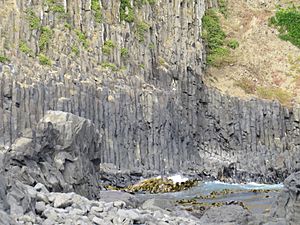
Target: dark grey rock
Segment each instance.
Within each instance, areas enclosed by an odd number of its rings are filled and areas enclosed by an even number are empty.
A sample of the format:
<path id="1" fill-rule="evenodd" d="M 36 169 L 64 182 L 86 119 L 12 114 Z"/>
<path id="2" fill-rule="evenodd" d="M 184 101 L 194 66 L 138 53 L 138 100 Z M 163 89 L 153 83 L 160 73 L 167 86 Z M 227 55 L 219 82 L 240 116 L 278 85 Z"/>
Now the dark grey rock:
<path id="1" fill-rule="evenodd" d="M 292 225 L 296 225 L 299 223 L 300 219 L 300 171 L 297 172 L 292 174 L 284 181 L 284 184 L 285 188 L 279 195 L 274 207 L 275 210 L 271 213 L 271 216 L 277 218 L 282 219 L 288 223 L 286 224 Z"/>
<path id="2" fill-rule="evenodd" d="M 111 202 L 120 201 L 118 200 L 125 202 L 126 205 L 133 207 L 137 207 L 140 203 L 140 201 L 135 195 L 124 192 L 118 191 L 101 191 L 100 196 L 100 200 L 103 201 L 107 202 Z"/>
<path id="3" fill-rule="evenodd" d="M 14 219 L 5 212 L 1 210 L 0 211 L 0 224 L 3 225 L 17 225 L 17 224 Z"/>
<path id="4" fill-rule="evenodd" d="M 230 223 L 236 225 L 245 225 L 251 220 L 251 216 L 249 211 L 246 210 L 240 206 L 236 205 L 225 205 L 227 206 L 215 207 L 211 208 L 204 213 L 200 220 L 200 224 L 208 224 L 212 223 L 219 224 L 223 224 Z"/>
<path id="5" fill-rule="evenodd" d="M 166 210 L 170 210 L 174 209 L 174 201 L 168 199 L 160 198 L 153 198 L 148 200 L 147 200 L 142 204 L 141 208 L 148 210 L 159 210 L 163 209 Z"/>

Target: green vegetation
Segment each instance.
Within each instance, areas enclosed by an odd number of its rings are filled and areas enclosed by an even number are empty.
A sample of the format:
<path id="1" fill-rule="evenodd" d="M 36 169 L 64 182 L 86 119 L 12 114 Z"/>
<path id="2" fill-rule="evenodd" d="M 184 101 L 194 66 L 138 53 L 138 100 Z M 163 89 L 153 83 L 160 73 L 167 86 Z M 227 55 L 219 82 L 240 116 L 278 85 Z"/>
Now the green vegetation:
<path id="1" fill-rule="evenodd" d="M 270 25 L 277 27 L 280 33 L 279 36 L 282 40 L 288 41 L 295 45 L 295 46 L 300 47 L 300 9 L 294 6 L 291 6 L 287 8 L 279 8 L 274 16 L 270 18 Z"/>
<path id="2" fill-rule="evenodd" d="M 96 22 L 101 23 L 102 19 L 102 14 L 100 5 L 99 0 L 92 0 L 91 3 L 91 8 L 94 14 L 95 20 Z"/>
<path id="3" fill-rule="evenodd" d="M 134 10 L 131 5 L 130 2 L 130 0 L 121 0 L 120 11 L 120 17 L 121 21 L 123 20 L 130 23 L 134 21 L 135 16 L 134 14 Z"/>
<path id="4" fill-rule="evenodd" d="M 147 0 L 147 1 L 150 5 L 154 5 L 156 2 L 156 0 Z"/>
<path id="5" fill-rule="evenodd" d="M 125 58 L 128 57 L 129 53 L 127 48 L 121 48 L 121 57 Z"/>
<path id="6" fill-rule="evenodd" d="M 71 50 L 75 55 L 79 55 L 80 51 L 77 45 L 73 45 L 71 48 Z"/>
<path id="7" fill-rule="evenodd" d="M 226 34 L 225 33 L 222 29 L 220 23 L 219 17 L 217 15 L 216 11 L 212 10 L 207 10 L 205 15 L 202 20 L 203 25 L 203 29 L 202 38 L 206 41 L 207 45 L 208 54 L 207 55 L 207 63 L 210 65 L 216 66 L 220 66 L 225 63 L 228 63 L 232 61 L 229 56 L 230 56 L 230 51 L 225 45 Z"/>
<path id="8" fill-rule="evenodd" d="M 79 40 L 82 44 L 84 47 L 84 48 L 88 48 L 89 46 L 89 44 L 87 38 L 85 34 L 79 30 L 75 30 L 75 32 Z"/>
<path id="9" fill-rule="evenodd" d="M 171 180 L 172 179 L 156 178 L 152 178 L 140 182 L 137 184 L 130 186 L 128 186 L 125 190 L 125 191 L 132 192 L 137 192 L 144 191 L 152 193 L 159 193 L 176 192 L 189 189 L 197 185 L 199 181 L 195 180 L 190 180 L 180 183 L 176 183 Z"/>
<path id="10" fill-rule="evenodd" d="M 72 30 L 72 25 L 69 23 L 65 22 L 64 25 L 64 27 L 68 29 L 68 30 Z"/>
<path id="11" fill-rule="evenodd" d="M 232 49 L 235 49 L 239 47 L 239 43 L 236 39 L 232 39 L 228 41 L 227 46 Z"/>
<path id="12" fill-rule="evenodd" d="M 43 54 L 39 54 L 38 57 L 40 64 L 43 65 L 51 66 L 52 64 L 51 60 L 45 55 Z"/>
<path id="13" fill-rule="evenodd" d="M 164 58 L 160 57 L 158 57 L 158 62 L 161 66 L 165 66 L 166 64 L 166 62 Z"/>
<path id="14" fill-rule="evenodd" d="M 272 100 L 277 100 L 282 104 L 288 106 L 291 104 L 292 97 L 291 93 L 283 89 L 275 87 L 258 87 L 257 89 L 257 93 L 259 97 Z"/>
<path id="15" fill-rule="evenodd" d="M 218 0 L 218 8 L 221 14 L 222 13 L 225 17 L 225 19 L 228 15 L 228 0 Z"/>
<path id="16" fill-rule="evenodd" d="M 155 47 L 154 43 L 151 42 L 148 47 L 149 47 L 150 50 L 154 49 Z"/>
<path id="17" fill-rule="evenodd" d="M 134 3 L 135 6 L 140 7 L 147 4 L 147 3 L 151 5 L 154 5 L 156 2 L 156 0 L 135 0 Z"/>
<path id="18" fill-rule="evenodd" d="M 3 55 L 0 55 L 0 63 L 6 63 L 10 62 L 10 59 L 7 57 Z"/>
<path id="19" fill-rule="evenodd" d="M 65 11 L 64 6 L 62 5 L 56 4 L 52 6 L 51 5 L 50 10 L 56 13 L 64 13 Z"/>
<path id="20" fill-rule="evenodd" d="M 46 0 L 46 4 L 47 3 L 49 7 L 49 11 L 52 11 L 56 13 L 65 13 L 65 10 L 63 5 L 59 3 L 57 3 L 57 0 Z"/>
<path id="21" fill-rule="evenodd" d="M 251 79 L 247 78 L 243 78 L 241 79 L 237 81 L 236 81 L 234 85 L 239 87 L 245 91 L 245 93 L 250 94 L 251 94 L 255 93 L 256 87 L 256 85 Z"/>
<path id="22" fill-rule="evenodd" d="M 31 57 L 33 57 L 34 54 L 32 49 L 29 47 L 25 41 L 21 41 L 19 45 L 20 51 Z"/>
<path id="23" fill-rule="evenodd" d="M 39 17 L 37 17 L 32 9 L 27 9 L 26 14 L 26 19 L 28 20 L 29 24 L 31 30 L 36 30 L 40 28 L 40 24 L 41 22 Z"/>
<path id="24" fill-rule="evenodd" d="M 113 71 L 117 71 L 118 69 L 116 65 L 112 63 L 106 62 L 104 62 L 100 65 L 104 68 L 107 68 L 112 70 Z"/>
<path id="25" fill-rule="evenodd" d="M 41 34 L 39 40 L 39 47 L 41 52 L 44 52 L 49 44 L 52 37 L 52 33 L 53 33 L 51 29 L 48 27 L 45 26 L 41 28 Z"/>
<path id="26" fill-rule="evenodd" d="M 110 55 L 113 49 L 113 47 L 114 49 L 116 45 L 115 44 L 112 40 L 106 40 L 104 43 L 103 47 L 102 48 L 102 52 L 107 55 Z"/>
<path id="27" fill-rule="evenodd" d="M 143 42 L 145 37 L 145 32 L 147 32 L 149 30 L 150 26 L 150 25 L 143 21 L 139 21 L 138 23 L 137 21 L 136 28 L 136 36 L 139 41 L 139 42 Z"/>

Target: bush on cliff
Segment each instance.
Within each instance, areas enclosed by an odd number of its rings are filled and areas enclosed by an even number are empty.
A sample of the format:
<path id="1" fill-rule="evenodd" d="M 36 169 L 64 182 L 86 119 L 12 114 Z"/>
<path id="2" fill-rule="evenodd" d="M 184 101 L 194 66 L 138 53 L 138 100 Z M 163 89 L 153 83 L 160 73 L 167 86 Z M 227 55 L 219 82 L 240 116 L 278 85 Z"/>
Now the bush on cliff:
<path id="1" fill-rule="evenodd" d="M 215 10 L 207 10 L 206 14 L 205 15 L 202 20 L 203 26 L 202 38 L 204 39 L 207 44 L 207 52 L 208 50 L 207 59 L 207 63 L 210 65 L 216 66 L 220 66 L 224 63 L 228 63 L 230 60 L 229 56 L 230 54 L 230 50 L 226 47 L 225 43 L 226 35 L 221 26 L 219 18 Z"/>
<path id="2" fill-rule="evenodd" d="M 270 17 L 270 25 L 272 25 L 276 27 L 279 31 L 280 32 L 279 37 L 283 40 L 291 42 L 294 46 L 300 47 L 300 9 L 294 6 L 291 6 L 287 8 L 279 8 L 276 13 L 271 19 Z"/>

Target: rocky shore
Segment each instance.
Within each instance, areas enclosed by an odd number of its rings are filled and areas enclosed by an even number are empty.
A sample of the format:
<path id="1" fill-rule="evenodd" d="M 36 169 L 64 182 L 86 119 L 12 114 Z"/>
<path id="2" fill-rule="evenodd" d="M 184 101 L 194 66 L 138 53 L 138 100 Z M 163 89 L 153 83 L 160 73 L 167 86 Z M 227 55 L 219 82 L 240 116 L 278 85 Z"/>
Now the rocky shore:
<path id="1" fill-rule="evenodd" d="M 123 225 L 137 224 L 158 225 L 176 224 L 191 225 L 195 224 L 200 225 L 242 225 L 246 224 L 251 225 L 261 224 L 268 225 L 297 225 L 299 220 L 299 193 L 300 171 L 288 177 L 285 183 L 285 189 L 279 196 L 278 200 L 270 214 L 258 215 L 252 213 L 241 205 L 233 203 L 221 205 L 217 205 L 209 209 L 202 214 L 198 214 L 181 209 L 175 205 L 173 201 L 162 200 L 153 198 L 145 201 L 141 200 L 137 196 L 117 191 L 102 191 L 103 196 L 96 200 L 90 200 L 73 192 L 67 193 L 49 192 L 43 184 L 38 183 L 34 186 L 25 185 L 18 181 L 13 181 L 8 178 L 1 177 L 0 182 L 1 193 L 0 194 L 0 224 L 7 225 L 23 224 L 28 225 L 33 225 L 80 224 L 84 225 L 89 224 L 108 225 L 112 224 Z"/>
<path id="2" fill-rule="evenodd" d="M 188 225 L 197 224 L 230 224 L 234 225 L 249 224 L 296 224 L 298 217 L 298 196 L 300 192 L 300 172 L 296 173 L 288 177 L 285 182 L 286 189 L 281 193 L 272 213 L 275 223 L 271 223 L 271 217 L 264 215 L 254 215 L 242 205 L 234 203 L 222 204 L 217 204 L 200 214 L 179 207 L 176 202 L 157 198 L 144 198 L 131 194 L 118 191 L 106 191 L 106 185 L 112 185 L 122 188 L 137 182 L 144 176 L 153 176 L 155 173 L 146 173 L 135 171 L 119 171 L 113 166 L 109 164 L 100 164 L 97 158 L 99 153 L 95 151 L 99 143 L 97 142 L 99 134 L 91 121 L 68 113 L 53 111 L 49 111 L 41 120 L 34 132 L 29 132 L 17 140 L 11 149 L 1 149 L 0 154 L 0 167 L 1 171 L 0 184 L 0 224 L 52 225 L 57 224 L 147 224 L 184 224 Z M 224 169 L 222 177 L 230 179 L 228 169 Z M 199 174 L 194 174 L 200 179 L 213 179 L 211 175 L 207 175 L 201 178 Z"/>

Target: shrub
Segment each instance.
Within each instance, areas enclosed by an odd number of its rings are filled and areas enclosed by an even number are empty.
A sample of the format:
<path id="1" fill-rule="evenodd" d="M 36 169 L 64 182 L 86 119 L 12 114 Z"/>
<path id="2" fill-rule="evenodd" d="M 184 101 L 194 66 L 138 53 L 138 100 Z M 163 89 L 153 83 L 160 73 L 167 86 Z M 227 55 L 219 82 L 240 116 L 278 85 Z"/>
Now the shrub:
<path id="1" fill-rule="evenodd" d="M 107 68 L 112 70 L 113 71 L 117 71 L 118 69 L 116 65 L 112 63 L 106 62 L 104 62 L 100 65 L 104 68 Z"/>
<path id="2" fill-rule="evenodd" d="M 219 19 L 215 11 L 213 10 L 207 10 L 207 11 L 202 21 L 203 25 L 203 32 L 202 36 L 205 41 L 206 41 L 208 46 L 207 46 L 209 50 L 213 50 L 223 46 L 226 35 L 224 31 L 222 30 Z"/>
<path id="3" fill-rule="evenodd" d="M 290 6 L 292 7 L 284 8 L 279 8 L 276 13 L 275 16 L 271 17 L 269 21 L 269 24 L 274 26 L 277 27 L 280 33 L 279 36 L 282 40 L 288 41 L 295 45 L 295 46 L 300 47 L 300 13 L 299 9 L 294 6 Z"/>
<path id="4" fill-rule="evenodd" d="M 20 51 L 26 54 L 27 55 L 31 56 L 32 58 L 33 54 L 33 50 L 29 47 L 25 41 L 21 41 L 19 45 Z"/>
<path id="5" fill-rule="evenodd" d="M 46 26 L 41 28 L 41 34 L 39 40 L 39 47 L 41 52 L 44 52 L 49 44 L 52 37 L 52 31 L 48 26 L 47 28 Z"/>
<path id="6" fill-rule="evenodd" d="M 138 23 L 137 21 L 136 28 L 136 36 L 139 41 L 139 42 L 143 42 L 145 37 L 145 32 L 147 32 L 148 31 L 150 27 L 149 24 L 145 23 L 147 22 L 140 21 Z"/>
<path id="7" fill-rule="evenodd" d="M 39 54 L 38 57 L 40 64 L 43 65 L 51 66 L 52 64 L 51 60 L 45 55 L 43 54 Z"/>
<path id="8" fill-rule="evenodd" d="M 49 8 L 49 11 L 52 11 L 56 13 L 65 13 L 65 10 L 63 5 L 59 3 L 57 3 L 57 0 L 46 0 L 46 2 Z"/>
<path id="9" fill-rule="evenodd" d="M 235 49 L 239 47 L 239 43 L 236 39 L 232 39 L 228 41 L 227 46 L 232 49 Z"/>
<path id="10" fill-rule="evenodd" d="M 220 47 L 213 50 L 211 50 L 207 56 L 207 61 L 208 65 L 213 65 L 211 66 L 219 67 L 225 64 L 232 62 L 232 60 L 230 57 L 230 53 L 229 49 L 222 47 Z"/>
<path id="11" fill-rule="evenodd" d="M 205 15 L 202 20 L 203 28 L 202 37 L 207 44 L 207 61 L 208 65 L 219 66 L 232 62 L 233 60 L 234 59 L 230 58 L 230 53 L 229 49 L 225 46 L 226 33 L 222 30 L 219 18 L 214 10 L 210 9 L 212 10 L 207 10 Z"/>
<path id="12" fill-rule="evenodd" d="M 120 17 L 121 21 L 123 20 L 130 23 L 131 22 L 133 22 L 135 17 L 134 15 L 134 11 L 131 5 L 130 0 L 121 0 L 120 11 Z"/>
<path id="13" fill-rule="evenodd" d="M 100 5 L 99 0 L 92 0 L 91 3 L 91 8 L 93 12 L 95 19 L 96 22 L 101 23 L 102 19 L 102 14 Z"/>
<path id="14" fill-rule="evenodd" d="M 102 48 L 102 52 L 107 55 L 111 54 L 112 49 L 115 48 L 115 45 L 113 41 L 111 40 L 106 40 L 104 43 L 103 47 Z"/>
<path id="15" fill-rule="evenodd" d="M 218 0 L 218 6 L 220 13 L 222 13 L 226 18 L 228 15 L 228 1 L 226 0 Z"/>
<path id="16" fill-rule="evenodd" d="M 31 30 L 36 30 L 40 28 L 40 18 L 36 16 L 33 10 L 31 9 L 27 9 L 26 12 L 26 19 L 28 20 L 29 24 Z"/>
<path id="17" fill-rule="evenodd" d="M 125 58 L 126 57 L 127 57 L 129 53 L 128 54 L 128 49 L 126 48 L 122 48 L 121 51 L 121 57 Z"/>
<path id="18" fill-rule="evenodd" d="M 6 63 L 10 62 L 10 59 L 7 57 L 3 55 L 0 55 L 0 63 Z"/>
<path id="19" fill-rule="evenodd" d="M 75 30 L 75 32 L 79 40 L 82 44 L 84 47 L 84 48 L 88 48 L 89 44 L 87 38 L 85 34 L 79 30 Z"/>

